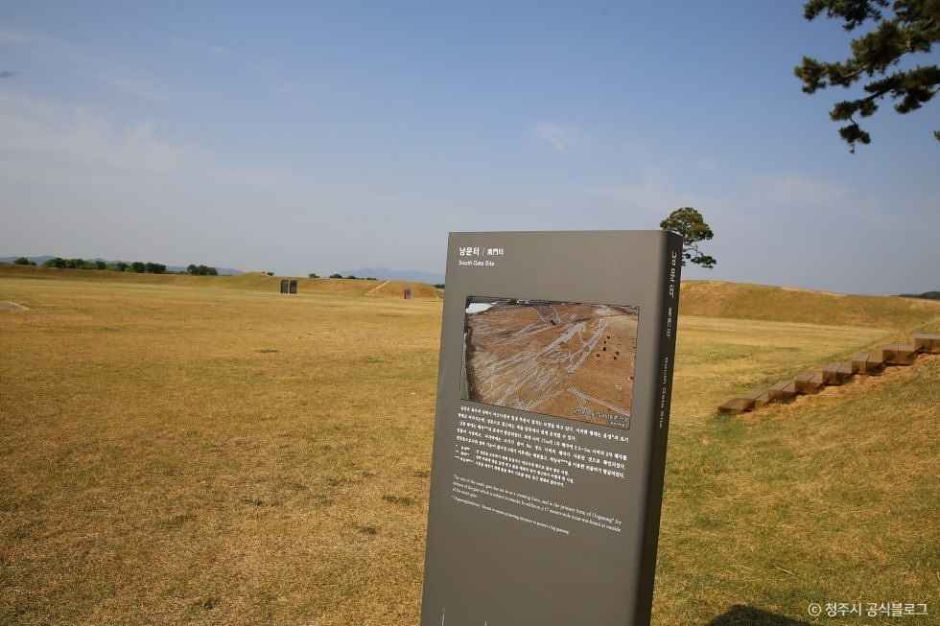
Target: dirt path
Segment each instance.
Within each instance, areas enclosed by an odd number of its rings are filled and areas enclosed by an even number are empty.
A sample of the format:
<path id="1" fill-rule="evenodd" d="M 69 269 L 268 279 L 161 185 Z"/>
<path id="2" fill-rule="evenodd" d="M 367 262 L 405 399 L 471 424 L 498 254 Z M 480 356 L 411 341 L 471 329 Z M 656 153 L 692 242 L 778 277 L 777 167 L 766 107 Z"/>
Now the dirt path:
<path id="1" fill-rule="evenodd" d="M 386 280 L 376 286 L 365 293 L 366 296 L 373 295 L 379 291 L 384 287 L 389 284 L 390 280 Z"/>

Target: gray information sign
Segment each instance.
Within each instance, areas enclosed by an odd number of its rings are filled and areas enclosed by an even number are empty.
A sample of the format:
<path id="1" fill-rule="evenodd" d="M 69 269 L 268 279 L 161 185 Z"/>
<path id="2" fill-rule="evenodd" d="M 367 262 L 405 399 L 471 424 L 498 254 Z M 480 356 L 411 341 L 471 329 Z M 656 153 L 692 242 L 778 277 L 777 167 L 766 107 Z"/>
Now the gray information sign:
<path id="1" fill-rule="evenodd" d="M 658 231 L 455 233 L 449 238 L 422 618 L 422 626 L 635 626 L 649 623 L 662 491 L 681 259 L 681 237 Z"/>

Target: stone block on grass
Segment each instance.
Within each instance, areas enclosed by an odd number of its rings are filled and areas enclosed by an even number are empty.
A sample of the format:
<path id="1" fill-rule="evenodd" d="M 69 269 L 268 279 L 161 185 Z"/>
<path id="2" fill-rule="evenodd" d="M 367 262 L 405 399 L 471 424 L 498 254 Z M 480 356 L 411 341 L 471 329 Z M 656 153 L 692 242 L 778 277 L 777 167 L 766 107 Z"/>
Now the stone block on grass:
<path id="1" fill-rule="evenodd" d="M 776 384 L 767 391 L 771 402 L 778 403 L 785 403 L 794 400 L 798 393 L 795 382 L 791 380 L 787 380 Z"/>
<path id="2" fill-rule="evenodd" d="M 771 402 L 771 398 L 769 392 L 765 389 L 755 391 L 748 395 L 747 397 L 754 400 L 754 408 L 760 408 L 767 405 Z"/>
<path id="3" fill-rule="evenodd" d="M 905 366 L 913 364 L 916 359 L 918 351 L 914 344 L 899 344 L 890 344 L 882 347 L 881 350 L 886 365 Z"/>
<path id="4" fill-rule="evenodd" d="M 724 403 L 718 407 L 719 413 L 729 415 L 738 414 L 754 410 L 755 402 L 754 398 L 748 397 L 736 397 Z"/>
<path id="5" fill-rule="evenodd" d="M 884 368 L 884 364 L 883 357 L 880 352 L 877 355 L 871 352 L 862 351 L 855 354 L 851 357 L 852 368 L 855 373 L 865 375 L 875 375 L 881 373 Z"/>
<path id="6" fill-rule="evenodd" d="M 813 394 L 818 393 L 825 385 L 823 371 L 815 370 L 802 373 L 795 377 L 794 381 L 797 392 L 801 394 Z"/>
<path id="7" fill-rule="evenodd" d="M 822 371 L 825 384 L 838 386 L 847 383 L 854 375 L 852 362 L 834 362 L 823 367 Z"/>
<path id="8" fill-rule="evenodd" d="M 940 334 L 932 333 L 915 333 L 913 337 L 913 342 L 918 351 L 931 354 L 940 354 Z"/>

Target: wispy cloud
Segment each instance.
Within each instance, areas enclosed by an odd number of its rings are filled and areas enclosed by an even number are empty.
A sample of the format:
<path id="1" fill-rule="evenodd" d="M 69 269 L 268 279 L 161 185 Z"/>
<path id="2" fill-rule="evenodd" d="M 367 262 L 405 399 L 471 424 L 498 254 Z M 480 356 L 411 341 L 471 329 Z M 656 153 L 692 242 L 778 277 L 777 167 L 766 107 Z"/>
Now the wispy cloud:
<path id="1" fill-rule="evenodd" d="M 109 255 L 118 258 L 151 258 L 181 265 L 197 260 L 248 268 L 304 270 L 378 263 L 375 242 L 387 239 L 390 227 L 400 238 L 413 231 L 412 223 L 380 224 L 375 207 L 401 214 L 417 206 L 412 197 L 362 184 L 360 178 L 315 180 L 308 171 L 300 172 L 259 159 L 234 157 L 169 134 L 161 124 L 145 119 L 128 121 L 105 110 L 25 95 L 0 94 L 0 203 L 0 212 L 5 228 L 0 229 L 0 250 L 48 251 L 67 256 Z M 432 199 L 423 210 L 430 213 Z"/>
<path id="2" fill-rule="evenodd" d="M 208 41 L 186 37 L 172 36 L 166 41 L 167 45 L 174 46 L 192 52 L 199 54 L 226 55 L 230 54 L 234 51 L 228 46 Z"/>
<path id="3" fill-rule="evenodd" d="M 168 100 L 168 92 L 167 88 L 151 77 L 119 71 L 115 72 L 108 71 L 101 74 L 99 78 L 104 84 L 121 93 L 136 98 L 152 102 L 164 102 Z"/>
<path id="4" fill-rule="evenodd" d="M 35 38 L 34 36 L 28 33 L 19 31 L 0 29 L 0 45 L 14 45 L 31 43 Z"/>
<path id="5" fill-rule="evenodd" d="M 566 152 L 578 144 L 583 139 L 583 134 L 577 127 L 548 122 L 538 122 L 532 129 L 532 133 L 535 138 L 549 145 L 555 150 L 559 152 Z"/>
<path id="6" fill-rule="evenodd" d="M 103 54 L 92 47 L 77 44 L 68 40 L 41 33 L 10 30 L 0 30 L 0 45 L 29 47 L 33 56 L 54 60 L 61 75 L 80 75 L 84 78 L 88 77 L 99 82 L 105 88 L 117 94 L 151 102 L 162 102 L 168 100 L 169 89 L 154 76 Z M 11 70 L 0 72 L 0 78 L 9 78 L 17 74 Z"/>
<path id="7" fill-rule="evenodd" d="M 152 122 L 144 121 L 122 126 L 109 122 L 97 115 L 79 107 L 58 105 L 27 96 L 0 96 L 0 129 L 4 137 L 4 145 L 0 153 L 10 156 L 9 166 L 31 176 L 48 176 L 50 167 L 92 167 L 99 173 L 105 171 L 126 171 L 165 172 L 179 168 L 185 158 L 191 158 L 192 150 L 161 138 Z"/>

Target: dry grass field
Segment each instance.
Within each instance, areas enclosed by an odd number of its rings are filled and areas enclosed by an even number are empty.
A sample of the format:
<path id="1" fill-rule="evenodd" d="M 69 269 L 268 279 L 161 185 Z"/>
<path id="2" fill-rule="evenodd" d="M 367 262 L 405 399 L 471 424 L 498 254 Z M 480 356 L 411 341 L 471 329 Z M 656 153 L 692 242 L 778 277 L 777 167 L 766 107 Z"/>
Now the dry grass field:
<path id="1" fill-rule="evenodd" d="M 440 314 L 434 290 L 404 302 L 394 284 L 388 298 L 328 280 L 302 286 L 300 296 L 276 295 L 276 279 L 125 276 L 101 272 L 20 272 L 0 270 L 0 300 L 21 304 L 0 309 L 0 624 L 251 624 L 384 626 L 418 624 Z M 940 357 L 925 357 L 914 365 L 739 418 L 718 418 L 713 408 L 727 396 L 909 332 L 915 327 L 940 328 L 940 305 L 892 298 L 861 298 L 711 283 L 685 286 L 670 444 L 654 614 L 657 625 L 730 624 L 934 624 L 940 611 L 940 486 Z M 930 617 L 810 619 L 808 602 L 930 602 Z M 736 604 L 783 616 L 756 622 L 734 621 Z"/>

